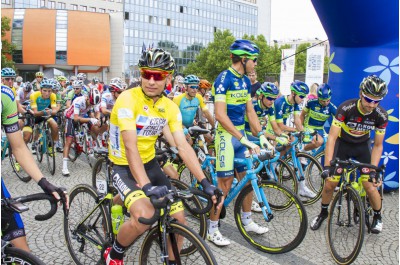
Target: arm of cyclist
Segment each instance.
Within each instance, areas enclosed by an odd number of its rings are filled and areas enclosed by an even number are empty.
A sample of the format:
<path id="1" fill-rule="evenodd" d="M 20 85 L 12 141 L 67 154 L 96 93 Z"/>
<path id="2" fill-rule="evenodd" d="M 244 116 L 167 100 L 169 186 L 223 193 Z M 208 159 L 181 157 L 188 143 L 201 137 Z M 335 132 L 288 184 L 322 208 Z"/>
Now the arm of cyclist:
<path id="1" fill-rule="evenodd" d="M 294 121 L 295 127 L 297 131 L 303 131 L 304 129 L 303 125 L 301 121 L 300 115 L 295 112 L 294 115 Z"/>
<path id="2" fill-rule="evenodd" d="M 371 164 L 377 166 L 379 165 L 379 161 L 380 161 L 383 150 L 384 132 L 383 134 L 379 134 L 375 133 L 374 142 L 374 144 L 372 148 L 371 159 Z M 374 178 L 372 179 L 374 187 L 377 187 L 381 185 L 381 183 L 376 183 L 376 179 Z M 376 171 L 373 169 L 371 169 L 371 171 Z M 375 174 L 374 172 L 373 175 Z"/>
<path id="3" fill-rule="evenodd" d="M 215 190 L 217 189 L 215 186 L 208 182 L 202 170 L 197 158 L 196 154 L 193 149 L 186 140 L 182 130 L 178 130 L 172 133 L 174 140 L 177 146 L 179 155 L 182 159 L 190 171 L 202 185 L 206 193 L 212 196 L 212 200 L 215 205 L 217 203 L 217 199 L 215 195 L 213 195 Z M 216 206 L 219 210 L 222 206 L 223 200 L 222 198 L 220 204 Z"/>
<path id="4" fill-rule="evenodd" d="M 7 133 L 7 137 L 11 145 L 12 151 L 13 149 L 13 154 L 18 162 L 28 175 L 32 177 L 38 184 L 42 188 L 44 192 L 48 194 L 52 194 L 58 200 L 60 200 L 60 196 L 57 191 L 59 188 L 48 182 L 41 172 L 34 159 L 31 153 L 27 147 L 23 139 L 20 131 L 19 130 L 13 133 Z M 68 209 L 69 205 L 69 199 L 67 194 L 66 196 L 66 205 Z"/>
<path id="5" fill-rule="evenodd" d="M 300 121 L 303 126 L 304 124 L 305 118 L 307 114 L 306 108 L 304 108 L 301 113 L 300 116 Z"/>

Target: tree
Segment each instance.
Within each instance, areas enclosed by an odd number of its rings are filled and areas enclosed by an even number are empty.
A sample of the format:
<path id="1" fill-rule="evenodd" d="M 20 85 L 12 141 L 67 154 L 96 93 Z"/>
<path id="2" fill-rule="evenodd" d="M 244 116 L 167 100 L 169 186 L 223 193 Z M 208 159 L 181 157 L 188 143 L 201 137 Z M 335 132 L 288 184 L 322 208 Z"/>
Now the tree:
<path id="1" fill-rule="evenodd" d="M 4 39 L 5 36 L 7 31 L 10 31 L 10 18 L 6 17 L 7 16 L 2 16 L 1 21 L 1 33 L 2 41 L 1 62 L 1 67 L 9 67 L 14 68 L 14 62 L 6 56 L 12 55 L 14 49 L 15 49 L 14 45 L 7 40 Z"/>

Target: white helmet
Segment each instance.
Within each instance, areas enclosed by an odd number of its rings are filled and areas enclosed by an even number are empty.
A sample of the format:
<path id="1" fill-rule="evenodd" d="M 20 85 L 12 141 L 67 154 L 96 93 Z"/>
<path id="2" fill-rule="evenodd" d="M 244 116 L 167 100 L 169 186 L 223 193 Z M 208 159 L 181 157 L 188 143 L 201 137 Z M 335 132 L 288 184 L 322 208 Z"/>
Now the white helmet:
<path id="1" fill-rule="evenodd" d="M 98 89 L 96 88 L 91 88 L 89 94 L 89 101 L 91 105 L 96 105 L 100 103 L 101 99 L 101 95 Z"/>

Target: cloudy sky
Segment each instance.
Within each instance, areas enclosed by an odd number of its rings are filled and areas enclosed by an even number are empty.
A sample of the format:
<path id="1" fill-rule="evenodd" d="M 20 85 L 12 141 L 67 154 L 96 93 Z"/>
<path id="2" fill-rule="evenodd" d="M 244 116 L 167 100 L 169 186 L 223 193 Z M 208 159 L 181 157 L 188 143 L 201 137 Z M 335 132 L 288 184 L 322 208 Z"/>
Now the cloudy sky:
<path id="1" fill-rule="evenodd" d="M 310 0 L 272 0 L 271 31 L 271 40 L 298 39 L 312 39 L 317 38 L 321 40 L 328 39 L 314 8 Z"/>

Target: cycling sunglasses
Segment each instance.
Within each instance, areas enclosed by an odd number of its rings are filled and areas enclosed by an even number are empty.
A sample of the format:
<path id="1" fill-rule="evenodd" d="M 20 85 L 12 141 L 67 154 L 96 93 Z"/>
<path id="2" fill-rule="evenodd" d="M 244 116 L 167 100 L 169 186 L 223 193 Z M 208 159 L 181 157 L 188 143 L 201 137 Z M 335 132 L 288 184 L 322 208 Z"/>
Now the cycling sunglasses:
<path id="1" fill-rule="evenodd" d="M 163 71 L 157 71 L 145 69 L 141 69 L 140 72 L 142 78 L 149 80 L 152 78 L 155 80 L 153 81 L 160 81 L 165 80 L 165 79 L 169 74 L 169 72 Z"/>
<path id="2" fill-rule="evenodd" d="M 303 99 L 307 96 L 305 95 L 300 95 L 296 94 L 300 99 Z"/>
<path id="3" fill-rule="evenodd" d="M 383 98 L 379 99 L 374 99 L 370 98 L 363 93 L 362 94 L 362 95 L 365 101 L 368 103 L 378 104 L 382 99 Z"/>
<path id="4" fill-rule="evenodd" d="M 256 63 L 258 58 L 257 57 L 253 57 L 251 58 L 247 58 L 253 61 L 255 63 Z"/>
<path id="5" fill-rule="evenodd" d="M 187 86 L 192 89 L 198 89 L 199 87 L 200 86 L 192 85 Z"/>
<path id="6" fill-rule="evenodd" d="M 275 101 L 277 98 L 265 96 L 263 97 L 270 101 Z"/>
<path id="7" fill-rule="evenodd" d="M 4 78 L 4 80 L 10 82 L 8 81 L 12 81 L 15 79 L 12 77 L 8 77 Z"/>

